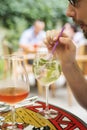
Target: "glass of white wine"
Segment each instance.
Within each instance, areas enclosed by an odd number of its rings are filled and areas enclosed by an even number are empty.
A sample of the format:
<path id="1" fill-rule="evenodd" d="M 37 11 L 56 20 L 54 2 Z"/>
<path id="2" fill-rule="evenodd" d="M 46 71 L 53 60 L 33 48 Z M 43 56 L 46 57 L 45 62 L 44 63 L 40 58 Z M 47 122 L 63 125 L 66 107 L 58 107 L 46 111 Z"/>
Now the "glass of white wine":
<path id="1" fill-rule="evenodd" d="M 4 102 L 10 105 L 12 109 L 12 120 L 10 124 L 10 128 L 10 129 L 14 130 L 18 129 L 16 128 L 15 117 L 15 104 L 16 104 L 21 101 L 25 99 L 29 94 L 30 90 L 29 85 L 28 78 L 24 64 L 24 60 L 23 57 L 15 55 L 9 55 L 7 56 L 0 56 L 0 71 L 1 69 L 0 76 L 0 101 Z M 9 127 L 9 124 L 7 122 L 5 123 L 8 124 Z M 7 129 L 9 128 L 5 128 L 5 130 Z"/>
<path id="2" fill-rule="evenodd" d="M 49 87 L 49 86 L 57 80 L 61 73 L 61 69 L 59 60 L 56 60 L 52 55 L 49 60 L 48 56 L 50 55 L 48 51 L 46 51 L 40 50 L 42 51 L 38 51 L 34 60 L 33 67 L 34 73 L 37 80 L 38 80 L 41 85 L 45 86 L 46 90 L 46 107 L 44 111 L 44 109 L 41 111 L 39 112 L 48 119 L 56 117 L 58 113 L 56 113 L 58 112 L 52 109 L 49 109 L 48 97 Z"/>

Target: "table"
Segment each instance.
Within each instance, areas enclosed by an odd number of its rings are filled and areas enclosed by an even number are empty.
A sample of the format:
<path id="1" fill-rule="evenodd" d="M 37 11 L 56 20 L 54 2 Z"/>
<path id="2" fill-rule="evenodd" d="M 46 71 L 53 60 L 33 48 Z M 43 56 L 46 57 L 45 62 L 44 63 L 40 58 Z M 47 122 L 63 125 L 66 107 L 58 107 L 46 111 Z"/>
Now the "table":
<path id="1" fill-rule="evenodd" d="M 49 120 L 44 118 L 44 117 L 37 112 L 43 107 L 45 108 L 45 103 L 40 101 L 36 102 L 33 106 L 29 106 L 18 108 L 16 110 L 16 122 L 21 122 L 18 125 L 19 130 L 83 130 L 87 130 L 87 125 L 80 119 L 76 117 L 76 116 L 65 110 L 60 108 L 61 107 L 52 106 L 54 105 L 50 105 L 48 106 L 52 109 L 56 109 L 54 110 L 58 111 L 58 115 L 57 117 L 53 119 L 49 119 Z M 11 121 L 11 112 L 9 111 L 4 113 L 1 115 L 5 116 L 7 122 Z M 24 124 L 21 124 L 22 123 Z M 45 129 L 44 128 L 45 126 Z"/>

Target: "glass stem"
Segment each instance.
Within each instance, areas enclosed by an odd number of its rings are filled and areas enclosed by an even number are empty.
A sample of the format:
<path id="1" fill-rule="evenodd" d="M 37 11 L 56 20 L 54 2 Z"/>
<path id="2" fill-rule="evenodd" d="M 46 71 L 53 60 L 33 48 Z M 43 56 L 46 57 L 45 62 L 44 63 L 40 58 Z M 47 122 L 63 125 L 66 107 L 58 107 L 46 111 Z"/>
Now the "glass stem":
<path id="1" fill-rule="evenodd" d="M 12 106 L 12 127 L 15 128 L 15 106 Z"/>
<path id="2" fill-rule="evenodd" d="M 48 97 L 49 93 L 49 86 L 47 84 L 46 89 L 46 111 L 50 110 L 49 109 Z"/>

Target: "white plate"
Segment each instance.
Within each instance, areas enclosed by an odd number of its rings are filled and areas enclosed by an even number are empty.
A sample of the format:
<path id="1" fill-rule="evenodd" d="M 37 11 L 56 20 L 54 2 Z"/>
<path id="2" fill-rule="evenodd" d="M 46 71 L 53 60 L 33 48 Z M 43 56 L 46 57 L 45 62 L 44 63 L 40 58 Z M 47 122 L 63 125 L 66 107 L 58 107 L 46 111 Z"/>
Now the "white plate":
<path id="1" fill-rule="evenodd" d="M 5 112 L 10 110 L 10 106 L 4 103 L 2 106 L 0 103 L 0 112 Z"/>

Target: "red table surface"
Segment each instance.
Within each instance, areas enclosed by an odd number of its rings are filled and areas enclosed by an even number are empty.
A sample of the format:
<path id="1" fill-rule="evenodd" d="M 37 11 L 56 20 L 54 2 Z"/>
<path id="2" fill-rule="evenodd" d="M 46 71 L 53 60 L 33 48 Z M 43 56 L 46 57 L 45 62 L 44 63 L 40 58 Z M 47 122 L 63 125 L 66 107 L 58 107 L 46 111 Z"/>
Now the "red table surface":
<path id="1" fill-rule="evenodd" d="M 22 127 L 21 123 L 19 123 L 18 127 L 21 128 L 18 130 L 21 130 L 29 126 L 30 125 L 32 125 L 38 128 L 39 128 L 46 125 L 49 126 L 50 130 L 87 130 L 87 126 L 86 123 L 85 123 L 80 119 L 71 113 L 59 107 L 53 106 L 54 105 L 49 105 L 49 108 L 53 109 L 57 111 L 58 111 L 58 116 L 56 118 L 47 120 L 47 119 L 44 118 L 44 117 L 39 114 L 39 109 L 44 108 L 45 108 L 45 103 L 40 101 L 38 101 L 38 102 L 33 105 L 34 106 L 29 106 L 21 108 L 18 108 L 16 111 L 16 121 L 18 122 L 22 122 L 24 124 Z M 1 114 L 6 117 L 6 121 L 10 121 L 11 119 L 11 112 L 8 112 Z"/>

